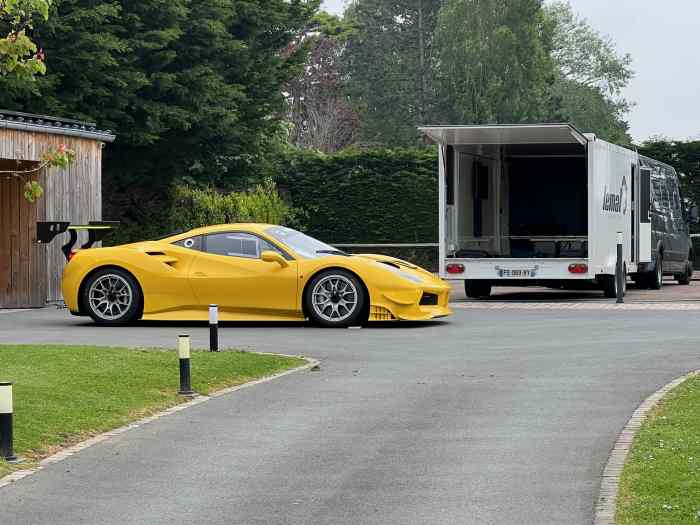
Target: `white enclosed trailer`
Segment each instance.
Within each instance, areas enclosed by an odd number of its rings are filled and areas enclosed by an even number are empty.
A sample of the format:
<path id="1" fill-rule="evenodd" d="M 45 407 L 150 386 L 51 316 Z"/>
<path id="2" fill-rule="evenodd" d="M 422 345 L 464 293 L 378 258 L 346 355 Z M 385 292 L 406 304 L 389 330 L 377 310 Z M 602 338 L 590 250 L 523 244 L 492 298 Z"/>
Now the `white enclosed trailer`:
<path id="1" fill-rule="evenodd" d="M 492 286 L 515 285 L 582 286 L 587 282 L 599 286 L 610 296 L 614 296 L 617 241 L 621 233 L 625 273 L 649 272 L 652 264 L 651 222 L 649 217 L 650 170 L 640 170 L 640 157 L 636 152 L 598 139 L 593 134 L 584 134 L 569 124 L 537 124 L 533 125 L 436 126 L 419 128 L 439 146 L 439 261 L 441 277 L 465 280 L 468 294 L 475 297 L 488 295 Z"/>

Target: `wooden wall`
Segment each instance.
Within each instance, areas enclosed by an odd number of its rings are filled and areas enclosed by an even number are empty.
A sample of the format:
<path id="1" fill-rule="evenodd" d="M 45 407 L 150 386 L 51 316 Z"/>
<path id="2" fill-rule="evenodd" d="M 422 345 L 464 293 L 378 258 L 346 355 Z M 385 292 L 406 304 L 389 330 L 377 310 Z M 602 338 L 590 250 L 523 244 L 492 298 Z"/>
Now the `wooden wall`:
<path id="1" fill-rule="evenodd" d="M 9 175 L 0 174 L 0 308 L 14 308 L 32 306 L 41 306 L 45 305 L 47 283 L 45 271 L 46 265 L 46 252 L 34 242 L 37 220 L 44 216 L 44 202 L 29 203 L 23 196 L 25 180 Z M 18 165 L 13 161 L 0 160 L 0 171 L 15 169 L 30 169 L 37 166 L 36 162 L 28 162 Z M 37 180 L 36 174 L 32 179 Z"/>
<path id="2" fill-rule="evenodd" d="M 101 141 L 62 135 L 0 128 L 0 159 L 18 159 L 39 161 L 45 151 L 56 148 L 63 144 L 76 152 L 76 161 L 64 170 L 53 168 L 40 172 L 38 179 L 46 192 L 33 211 L 24 211 L 19 227 L 26 239 L 22 241 L 32 246 L 27 253 L 27 261 L 32 261 L 29 273 L 39 271 L 43 277 L 23 303 L 15 298 L 13 306 L 42 306 L 47 302 L 61 301 L 60 279 L 65 260 L 60 248 L 68 239 L 67 233 L 57 237 L 50 245 L 36 245 L 36 220 L 63 220 L 75 223 L 85 223 L 91 220 L 101 220 Z M 14 209 L 11 201 L 26 202 L 21 192 L 10 195 L 16 188 L 8 193 L 8 202 L 0 201 L 0 242 L 9 235 L 11 229 L 9 217 L 13 212 L 4 212 L 5 208 Z M 79 235 L 78 246 L 87 241 L 87 234 L 83 231 Z M 4 306 L 2 282 L 0 284 L 0 306 Z M 0 244 L 0 259 L 5 248 Z M 41 302 L 36 298 L 43 296 Z"/>

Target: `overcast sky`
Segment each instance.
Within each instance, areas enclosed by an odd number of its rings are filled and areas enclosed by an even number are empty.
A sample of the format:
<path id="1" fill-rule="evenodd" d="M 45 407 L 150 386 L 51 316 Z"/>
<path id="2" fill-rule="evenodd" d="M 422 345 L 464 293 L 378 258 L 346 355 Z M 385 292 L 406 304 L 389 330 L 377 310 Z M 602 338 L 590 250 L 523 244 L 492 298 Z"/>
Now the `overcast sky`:
<path id="1" fill-rule="evenodd" d="M 631 133 L 636 140 L 643 140 L 653 135 L 662 135 L 677 139 L 700 138 L 700 0 L 570 0 L 575 11 L 586 18 L 591 25 L 601 32 L 610 35 L 616 43 L 619 51 L 632 54 L 636 75 L 626 92 L 626 97 L 637 104 L 630 114 Z M 341 13 L 347 0 L 324 0 L 325 9 L 337 14 Z"/>

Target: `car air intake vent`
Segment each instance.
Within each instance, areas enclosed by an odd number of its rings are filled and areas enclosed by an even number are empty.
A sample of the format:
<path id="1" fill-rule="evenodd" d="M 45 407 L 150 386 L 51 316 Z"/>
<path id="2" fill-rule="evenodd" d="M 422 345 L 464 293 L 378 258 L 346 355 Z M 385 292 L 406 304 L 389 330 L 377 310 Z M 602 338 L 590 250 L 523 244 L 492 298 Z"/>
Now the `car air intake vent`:
<path id="1" fill-rule="evenodd" d="M 146 254 L 150 256 L 163 256 L 167 255 L 163 252 L 155 251 L 147 251 Z"/>
<path id="2" fill-rule="evenodd" d="M 435 294 L 425 292 L 422 296 L 420 301 L 420 305 L 429 306 L 436 306 L 438 303 L 438 296 Z"/>
<path id="3" fill-rule="evenodd" d="M 389 261 L 379 261 L 382 263 L 395 268 L 397 269 L 401 269 L 400 265 L 399 265 L 396 263 Z"/>

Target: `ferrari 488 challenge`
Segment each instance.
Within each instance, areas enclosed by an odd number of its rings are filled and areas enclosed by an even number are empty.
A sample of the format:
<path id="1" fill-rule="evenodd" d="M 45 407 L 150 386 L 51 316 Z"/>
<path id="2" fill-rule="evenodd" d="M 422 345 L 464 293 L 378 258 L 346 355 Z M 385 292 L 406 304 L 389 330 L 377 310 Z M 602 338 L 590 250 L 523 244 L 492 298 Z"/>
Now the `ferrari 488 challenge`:
<path id="1" fill-rule="evenodd" d="M 302 233 L 285 227 L 260 224 L 231 224 L 196 229 L 157 240 L 104 248 L 83 249 L 74 253 L 65 267 L 62 283 L 64 299 L 69 310 L 76 315 L 89 315 L 95 322 L 103 324 L 122 324 L 140 319 L 155 320 L 207 320 L 209 304 L 218 304 L 220 321 L 309 320 L 318 325 L 344 327 L 372 321 L 408 320 L 426 320 L 450 315 L 448 303 L 450 286 L 429 272 L 402 260 L 382 255 L 350 255 Z"/>

